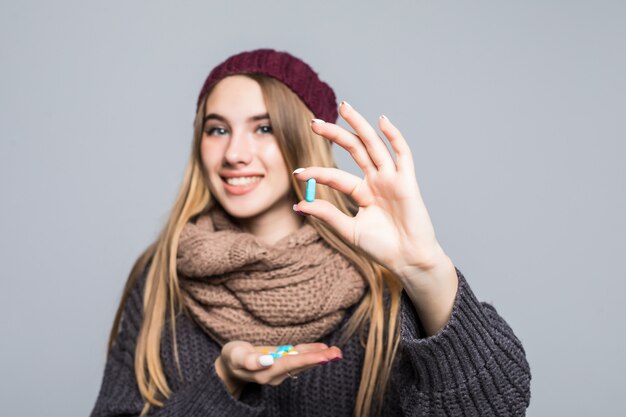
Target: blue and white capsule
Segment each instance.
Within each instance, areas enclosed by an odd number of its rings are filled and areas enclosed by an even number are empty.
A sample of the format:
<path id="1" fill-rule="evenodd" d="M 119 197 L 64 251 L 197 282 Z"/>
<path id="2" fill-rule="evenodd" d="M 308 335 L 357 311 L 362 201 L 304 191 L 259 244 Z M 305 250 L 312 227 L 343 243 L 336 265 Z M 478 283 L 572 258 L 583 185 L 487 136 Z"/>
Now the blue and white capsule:
<path id="1" fill-rule="evenodd" d="M 316 180 L 313 178 L 311 178 L 307 180 L 306 192 L 305 193 L 305 198 L 307 202 L 313 202 L 315 198 L 316 190 Z"/>

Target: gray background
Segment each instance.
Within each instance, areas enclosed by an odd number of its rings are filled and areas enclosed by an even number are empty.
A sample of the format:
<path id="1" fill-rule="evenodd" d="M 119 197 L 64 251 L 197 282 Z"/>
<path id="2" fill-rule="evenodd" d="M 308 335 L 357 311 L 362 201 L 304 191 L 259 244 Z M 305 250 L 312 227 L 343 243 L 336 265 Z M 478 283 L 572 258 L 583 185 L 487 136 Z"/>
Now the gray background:
<path id="1" fill-rule="evenodd" d="M 124 281 L 135 258 L 155 238 L 173 202 L 190 149 L 196 95 L 209 69 L 234 52 L 259 47 L 283 48 L 308 61 L 335 88 L 338 98 L 347 100 L 372 120 L 384 112 L 405 133 L 414 151 L 417 177 L 442 245 L 469 280 L 479 299 L 493 303 L 523 341 L 532 370 L 532 398 L 528 416 L 623 416 L 624 360 L 625 275 L 621 260 L 626 248 L 625 201 L 626 75 L 626 3 L 618 1 L 368 2 L 265 2 L 165 2 L 3 1 L 0 10 L 0 270 L 0 402 L 3 416 L 85 416 L 94 405 L 103 372 L 106 340 Z M 344 151 L 337 153 L 342 168 L 357 172 Z"/>

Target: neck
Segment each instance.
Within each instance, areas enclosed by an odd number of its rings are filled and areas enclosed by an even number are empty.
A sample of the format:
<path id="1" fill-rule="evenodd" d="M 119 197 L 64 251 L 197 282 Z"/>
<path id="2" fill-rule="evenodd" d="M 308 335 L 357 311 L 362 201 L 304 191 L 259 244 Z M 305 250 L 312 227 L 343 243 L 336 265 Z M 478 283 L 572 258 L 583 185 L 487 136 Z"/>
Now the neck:
<path id="1" fill-rule="evenodd" d="M 252 234 L 260 240 L 269 245 L 273 245 L 280 240 L 299 229 L 303 225 L 302 217 L 298 216 L 293 210 L 290 203 L 268 211 L 257 216 L 245 219 L 240 219 L 240 226 L 247 232 Z"/>

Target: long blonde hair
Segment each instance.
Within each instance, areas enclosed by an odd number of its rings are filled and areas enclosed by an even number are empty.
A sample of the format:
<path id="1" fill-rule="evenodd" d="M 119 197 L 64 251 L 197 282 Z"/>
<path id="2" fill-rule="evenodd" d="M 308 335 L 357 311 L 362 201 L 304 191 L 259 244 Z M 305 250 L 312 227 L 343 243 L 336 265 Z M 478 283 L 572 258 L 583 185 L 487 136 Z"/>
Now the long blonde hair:
<path id="1" fill-rule="evenodd" d="M 147 272 L 143 300 L 143 317 L 135 352 L 135 374 L 139 390 L 145 403 L 141 416 L 146 415 L 152 405 L 160 407 L 171 392 L 164 372 L 160 354 L 161 335 L 169 312 L 174 352 L 179 376 L 182 377 L 176 343 L 176 317 L 184 308 L 176 267 L 176 254 L 181 231 L 190 218 L 208 209 L 214 202 L 209 194 L 207 177 L 202 163 L 200 151 L 206 102 L 210 90 L 202 99 L 195 120 L 191 155 L 185 171 L 183 182 L 166 224 L 154 242 L 137 259 L 129 275 L 109 338 L 109 350 L 114 345 L 119 329 L 125 303 L 136 281 L 143 273 Z M 359 249 L 345 241 L 331 229 L 315 219 L 307 218 L 325 241 L 351 261 L 366 280 L 367 292 L 351 317 L 341 339 L 343 344 L 359 330 L 361 343 L 366 351 L 354 413 L 356 417 L 363 417 L 378 414 L 381 410 L 384 394 L 399 341 L 397 323 L 401 285 L 392 273 L 373 261 Z M 273 131 L 284 157 L 288 170 L 309 166 L 336 167 L 330 142 L 313 133 L 309 126 L 313 114 L 289 88 L 275 79 L 259 75 L 247 75 L 261 85 Z M 329 187 L 318 186 L 317 196 L 333 204 L 346 214 L 354 215 L 358 209 L 351 198 Z M 292 178 L 291 183 L 294 203 L 304 199 L 302 185 Z M 390 295 L 387 312 L 382 298 L 386 291 Z M 367 323 L 370 327 L 366 337 L 362 331 Z"/>

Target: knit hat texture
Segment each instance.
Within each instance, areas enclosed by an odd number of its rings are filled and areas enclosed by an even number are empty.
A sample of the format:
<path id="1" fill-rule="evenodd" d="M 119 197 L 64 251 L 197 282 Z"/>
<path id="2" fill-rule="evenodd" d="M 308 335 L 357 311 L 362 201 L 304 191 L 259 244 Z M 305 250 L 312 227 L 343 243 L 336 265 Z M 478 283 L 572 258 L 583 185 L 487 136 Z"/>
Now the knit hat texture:
<path id="1" fill-rule="evenodd" d="M 210 72 L 198 96 L 197 108 L 208 90 L 220 80 L 230 75 L 243 74 L 260 74 L 272 77 L 280 81 L 291 89 L 305 104 L 311 110 L 315 117 L 334 123 L 338 119 L 336 97 L 331 87 L 320 79 L 318 75 L 308 64 L 286 52 L 282 52 L 271 49 L 258 49 L 233 55 L 217 66 Z"/>

